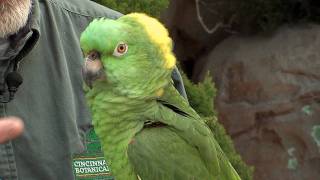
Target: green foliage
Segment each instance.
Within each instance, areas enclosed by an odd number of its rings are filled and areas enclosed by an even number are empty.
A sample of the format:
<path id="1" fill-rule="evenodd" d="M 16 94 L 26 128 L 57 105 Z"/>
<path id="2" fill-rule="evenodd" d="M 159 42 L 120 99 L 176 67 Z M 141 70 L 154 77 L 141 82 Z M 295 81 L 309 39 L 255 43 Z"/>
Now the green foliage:
<path id="1" fill-rule="evenodd" d="M 314 0 L 246 0 L 244 1 L 230 1 L 232 7 L 233 5 L 233 11 L 237 13 L 235 13 L 235 21 L 238 22 L 238 26 L 246 27 L 245 31 L 248 29 L 255 31 L 270 31 L 275 29 L 281 25 L 285 23 L 295 23 L 303 21 L 306 22 L 313 22 L 320 23 L 320 1 Z"/>
<path id="2" fill-rule="evenodd" d="M 266 1 L 254 0 L 248 0 L 244 2 L 241 2 L 241 10 L 239 18 L 243 19 L 244 21 L 243 23 L 252 27 L 256 27 L 258 31 L 259 30 L 268 31 L 275 28 L 285 21 L 285 14 L 284 5 L 281 1 L 283 0 L 270 0 Z M 247 16 L 249 11 L 249 18 L 243 18 Z"/>
<path id="3" fill-rule="evenodd" d="M 200 114 L 205 117 L 211 116 L 215 116 L 216 114 L 214 107 L 213 99 L 214 99 L 216 93 L 216 89 L 214 87 L 212 82 L 212 78 L 208 75 L 202 83 L 195 84 L 190 81 L 185 75 L 183 75 L 183 79 L 185 87 L 187 91 L 188 99 L 191 106 Z"/>
<path id="4" fill-rule="evenodd" d="M 105 6 L 118 11 L 124 14 L 126 14 L 132 12 L 143 12 L 149 15 L 156 17 L 160 17 L 160 12 L 168 6 L 169 0 L 92 0 L 94 1 Z"/>
<path id="5" fill-rule="evenodd" d="M 217 120 L 217 114 L 214 109 L 214 98 L 216 94 L 216 90 L 212 81 L 212 79 L 208 74 L 203 82 L 196 84 L 192 83 L 183 73 L 183 78 L 185 85 L 186 90 L 190 105 L 205 119 L 207 124 L 210 128 L 219 144 L 228 158 L 231 163 L 238 173 L 242 180 L 252 180 L 253 168 L 254 167 L 250 167 L 243 162 L 240 155 L 235 151 L 234 146 L 230 137 L 226 133 L 224 128 Z"/>

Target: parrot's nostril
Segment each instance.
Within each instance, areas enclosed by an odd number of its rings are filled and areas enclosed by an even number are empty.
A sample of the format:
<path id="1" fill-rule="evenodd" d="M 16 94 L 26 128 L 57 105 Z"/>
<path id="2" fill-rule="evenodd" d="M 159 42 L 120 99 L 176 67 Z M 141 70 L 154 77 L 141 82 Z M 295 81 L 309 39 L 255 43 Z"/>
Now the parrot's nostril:
<path id="1" fill-rule="evenodd" d="M 93 51 L 89 53 L 88 58 L 89 60 L 94 61 L 100 59 L 100 53 L 96 51 Z"/>

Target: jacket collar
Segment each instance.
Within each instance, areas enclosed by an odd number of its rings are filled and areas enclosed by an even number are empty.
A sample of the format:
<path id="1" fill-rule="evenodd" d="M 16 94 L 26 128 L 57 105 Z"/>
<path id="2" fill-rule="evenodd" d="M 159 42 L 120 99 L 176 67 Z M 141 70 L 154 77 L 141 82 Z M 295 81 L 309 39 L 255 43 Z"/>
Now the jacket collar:
<path id="1" fill-rule="evenodd" d="M 40 9 L 38 0 L 32 0 L 32 4 L 30 16 L 28 21 L 27 26 L 21 31 L 26 31 L 25 35 L 26 35 L 31 32 L 31 36 L 29 37 L 28 38 L 24 46 L 19 53 L 15 58 L 16 64 L 31 51 L 37 42 L 40 36 Z"/>
<path id="2" fill-rule="evenodd" d="M 38 31 L 38 32 L 40 36 L 40 9 L 38 0 L 32 0 L 32 7 L 30 21 L 30 25 L 31 29 Z"/>

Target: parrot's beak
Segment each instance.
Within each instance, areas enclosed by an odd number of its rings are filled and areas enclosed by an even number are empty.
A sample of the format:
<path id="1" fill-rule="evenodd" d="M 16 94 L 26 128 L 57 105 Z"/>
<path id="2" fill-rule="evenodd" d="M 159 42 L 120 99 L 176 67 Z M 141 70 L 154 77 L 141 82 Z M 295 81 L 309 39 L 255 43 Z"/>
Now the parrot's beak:
<path id="1" fill-rule="evenodd" d="M 101 61 L 96 59 L 97 60 L 93 60 L 95 61 L 88 59 L 90 58 L 85 58 L 85 60 L 84 65 L 82 69 L 82 73 L 83 79 L 87 86 L 91 89 L 93 86 L 93 82 L 97 80 L 101 80 L 105 79 L 105 75 L 102 63 Z"/>

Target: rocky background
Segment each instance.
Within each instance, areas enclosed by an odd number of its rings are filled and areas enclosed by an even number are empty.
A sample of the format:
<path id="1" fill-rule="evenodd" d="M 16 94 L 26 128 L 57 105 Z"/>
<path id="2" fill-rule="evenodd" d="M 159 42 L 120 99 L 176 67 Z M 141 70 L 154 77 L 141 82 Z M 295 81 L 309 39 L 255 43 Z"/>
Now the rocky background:
<path id="1" fill-rule="evenodd" d="M 254 180 L 319 180 L 320 174 L 320 25 L 303 20 L 292 23 L 286 23 L 280 24 L 275 17 L 276 11 L 271 11 L 271 15 L 260 18 L 259 21 L 252 21 L 252 14 L 238 13 L 238 9 L 246 10 L 239 4 L 235 4 L 233 0 L 172 0 L 162 18 L 175 42 L 175 53 L 187 75 L 195 82 L 201 81 L 209 70 L 218 90 L 215 105 L 219 115 L 219 119 L 233 139 L 236 148 L 246 162 L 255 167 Z M 306 5 L 298 0 L 289 0 L 296 2 L 286 7 L 296 16 L 304 17 L 309 13 L 303 8 L 313 8 L 310 3 Z M 280 26 L 264 26 L 273 19 L 275 24 Z M 320 5 L 315 1 L 310 1 L 312 5 Z M 259 8 L 255 13 L 259 15 Z M 263 32 L 264 28 L 269 30 Z"/>

